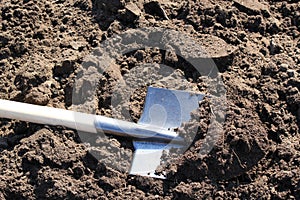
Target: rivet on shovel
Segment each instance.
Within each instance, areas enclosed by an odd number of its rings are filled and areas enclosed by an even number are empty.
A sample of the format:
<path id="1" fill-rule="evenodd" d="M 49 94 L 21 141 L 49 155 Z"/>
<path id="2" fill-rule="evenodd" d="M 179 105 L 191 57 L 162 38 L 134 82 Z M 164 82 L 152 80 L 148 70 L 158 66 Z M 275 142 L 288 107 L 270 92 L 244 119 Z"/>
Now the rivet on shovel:
<path id="1" fill-rule="evenodd" d="M 55 108 L 34 105 L 6 100 L 0 100 L 0 118 L 4 118 L 15 119 L 34 123 L 52 125 L 59 125 L 64 126 L 81 131 L 94 133 L 103 132 L 114 135 L 132 138 L 135 151 L 130 171 L 130 174 L 160 178 L 164 178 L 163 174 L 159 176 L 154 173 L 156 169 L 160 164 L 160 158 L 164 150 L 171 148 L 180 148 L 184 146 L 184 142 L 183 138 L 179 137 L 174 130 L 182 125 L 182 123 L 190 120 L 190 113 L 199 107 L 199 103 L 203 98 L 204 94 L 194 94 L 190 92 L 177 90 L 172 90 L 161 88 L 148 87 L 146 99 L 142 115 L 138 123 L 129 122 L 96 115 L 88 114 Z"/>

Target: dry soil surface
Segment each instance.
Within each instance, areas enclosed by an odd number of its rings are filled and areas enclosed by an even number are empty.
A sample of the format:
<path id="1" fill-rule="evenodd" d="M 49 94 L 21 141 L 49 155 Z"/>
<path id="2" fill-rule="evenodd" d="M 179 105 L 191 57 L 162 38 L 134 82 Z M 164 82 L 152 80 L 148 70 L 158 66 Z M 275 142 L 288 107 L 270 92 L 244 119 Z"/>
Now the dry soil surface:
<path id="1" fill-rule="evenodd" d="M 81 65 L 85 57 L 93 52 L 93 49 L 113 36 L 132 29 L 157 27 L 175 30 L 187 35 L 201 43 L 207 50 L 216 63 L 219 72 L 218 79 L 223 81 L 227 99 L 225 113 L 211 110 L 207 99 L 200 104 L 199 112 L 194 113 L 199 119 L 190 121 L 181 132 L 185 136 L 191 126 L 199 126 L 198 132 L 189 149 L 180 156 L 174 156 L 172 161 L 163 166 L 168 178 L 164 180 L 129 175 L 123 172 L 128 166 L 125 161 L 131 159 L 133 149 L 130 141 L 123 138 L 108 138 L 104 141 L 94 140 L 89 148 L 81 142 L 82 138 L 76 131 L 61 127 L 53 127 L 6 119 L 0 119 L 0 199 L 205 199 L 234 199 L 300 199 L 300 91 L 300 3 L 296 0 L 277 1 L 255 0 L 239 0 L 225 1 L 219 0 L 187 1 L 173 0 L 155 1 L 133 0 L 0 0 L 0 98 L 58 108 L 69 109 L 76 107 L 72 101 L 74 81 L 81 73 Z M 121 56 L 99 81 L 99 87 L 97 91 L 97 114 L 122 118 L 122 111 L 129 112 L 133 120 L 137 121 L 140 116 L 145 95 L 146 85 L 141 87 L 130 96 L 130 105 L 119 104 L 115 108 L 111 106 L 111 99 L 118 81 L 136 66 L 145 63 L 165 64 L 176 69 L 178 74 L 184 74 L 190 84 L 202 92 L 208 92 L 204 77 L 175 55 L 167 56 L 163 50 L 155 49 L 142 49 Z M 211 114 L 217 119 L 224 120 L 222 133 L 214 147 L 208 155 L 198 156 L 199 152 L 211 136 L 207 135 Z M 120 170 L 113 169 L 110 164 L 118 160 Z M 97 155 L 107 155 L 105 161 L 97 160 Z M 156 84 L 161 87 L 168 87 L 168 81 Z M 83 80 L 89 82 L 89 78 Z"/>

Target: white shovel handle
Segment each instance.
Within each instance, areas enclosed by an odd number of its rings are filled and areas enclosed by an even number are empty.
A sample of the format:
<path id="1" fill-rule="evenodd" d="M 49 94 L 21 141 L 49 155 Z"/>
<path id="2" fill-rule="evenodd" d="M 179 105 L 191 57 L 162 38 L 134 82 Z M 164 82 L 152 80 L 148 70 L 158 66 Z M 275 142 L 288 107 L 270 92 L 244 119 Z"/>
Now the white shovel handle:
<path id="1" fill-rule="evenodd" d="M 11 101 L 5 100 L 0 100 L 0 118 L 5 118 L 14 119 L 36 123 L 40 124 L 57 125 L 65 126 L 74 129 L 87 132 L 95 133 L 97 132 L 94 123 L 95 119 L 95 115 L 88 114 L 76 112 L 68 110 L 61 109 L 43 106 L 39 106 L 30 104 Z"/>

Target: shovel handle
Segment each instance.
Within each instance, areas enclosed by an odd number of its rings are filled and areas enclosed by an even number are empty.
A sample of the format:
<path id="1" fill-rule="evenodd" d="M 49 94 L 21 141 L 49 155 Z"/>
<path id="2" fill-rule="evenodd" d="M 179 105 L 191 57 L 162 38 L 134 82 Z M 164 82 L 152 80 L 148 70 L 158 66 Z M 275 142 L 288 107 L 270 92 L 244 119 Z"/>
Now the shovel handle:
<path id="1" fill-rule="evenodd" d="M 95 116 L 90 114 L 81 113 L 68 110 L 61 109 L 43 106 L 34 105 L 30 104 L 11 101 L 5 100 L 0 100 L 0 118 L 17 119 L 17 120 L 26 121 L 39 124 L 56 125 L 64 126 L 70 128 L 93 133 L 97 133 L 95 128 L 94 123 Z"/>
<path id="2" fill-rule="evenodd" d="M 183 139 L 177 136 L 175 132 L 166 130 L 161 128 L 147 125 L 139 124 L 106 117 L 102 116 L 89 114 L 67 110 L 43 106 L 34 105 L 30 104 L 11 101 L 5 100 L 0 100 L 0 118 L 17 119 L 17 120 L 26 121 L 39 124 L 56 125 L 64 126 L 70 128 L 85 132 L 96 133 L 102 132 L 120 136 L 146 140 L 148 139 L 159 140 L 166 142 L 174 141 L 177 142 L 183 142 Z"/>

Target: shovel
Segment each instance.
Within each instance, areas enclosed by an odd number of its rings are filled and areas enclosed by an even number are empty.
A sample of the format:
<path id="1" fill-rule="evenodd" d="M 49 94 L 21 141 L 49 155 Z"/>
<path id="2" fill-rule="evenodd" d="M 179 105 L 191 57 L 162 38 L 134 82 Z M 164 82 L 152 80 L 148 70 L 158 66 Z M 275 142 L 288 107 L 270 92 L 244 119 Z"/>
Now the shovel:
<path id="1" fill-rule="evenodd" d="M 203 99 L 204 95 L 185 91 L 165 89 L 163 88 L 148 87 L 142 115 L 138 123 L 129 122 L 97 115 L 88 114 L 61 109 L 35 105 L 5 100 L 0 100 L 0 118 L 4 118 L 15 119 L 34 123 L 52 125 L 59 125 L 85 132 L 96 133 L 102 132 L 123 137 L 132 138 L 135 151 L 131 165 L 130 174 L 136 175 L 147 176 L 164 179 L 166 177 L 162 174 L 158 176 L 155 171 L 159 165 L 163 151 L 167 151 L 171 148 L 180 148 L 184 147 L 184 139 L 178 136 L 175 130 L 180 127 L 182 123 L 190 120 L 190 113 L 199 107 L 199 102 Z"/>

